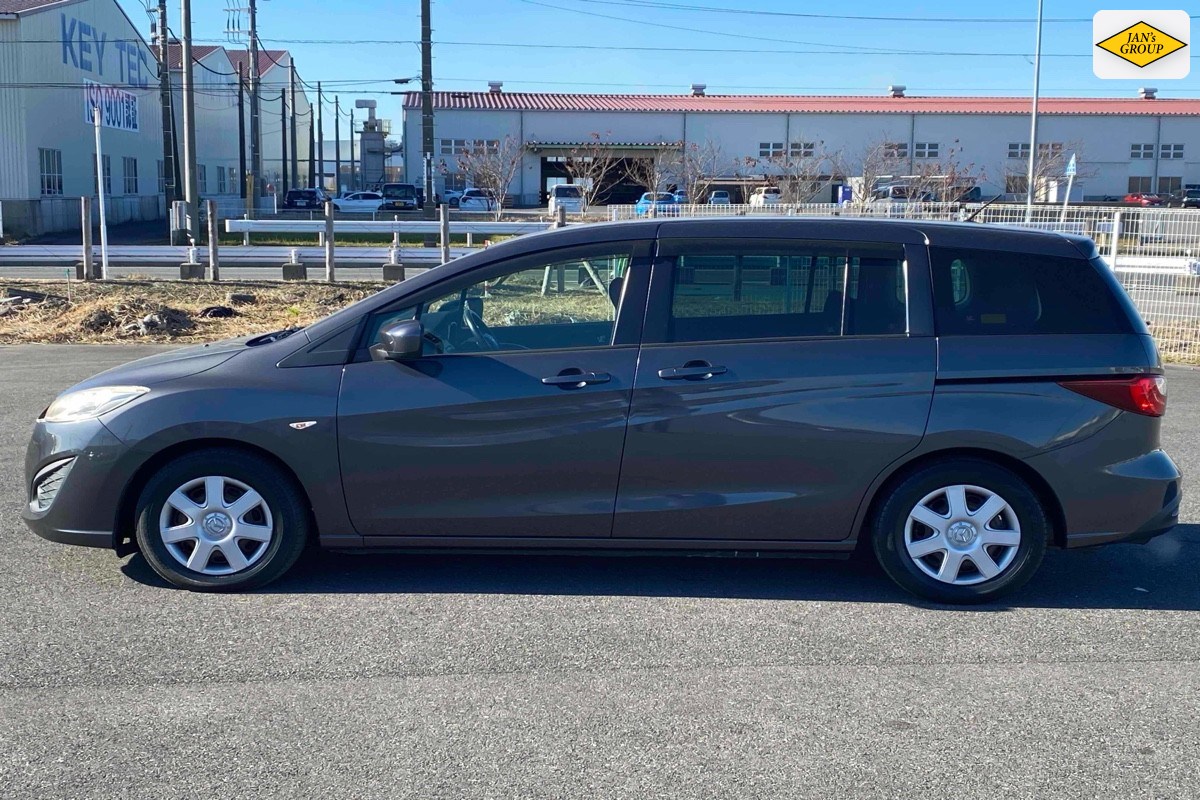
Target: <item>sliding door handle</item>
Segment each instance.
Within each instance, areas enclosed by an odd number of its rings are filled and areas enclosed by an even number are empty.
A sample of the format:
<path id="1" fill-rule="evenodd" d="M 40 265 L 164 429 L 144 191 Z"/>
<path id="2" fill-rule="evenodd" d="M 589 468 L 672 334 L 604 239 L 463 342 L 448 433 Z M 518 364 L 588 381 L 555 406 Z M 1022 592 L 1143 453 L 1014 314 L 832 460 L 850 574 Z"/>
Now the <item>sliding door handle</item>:
<path id="1" fill-rule="evenodd" d="M 657 374 L 662 380 L 706 380 L 718 375 L 725 374 L 728 369 L 723 366 L 713 365 L 705 361 L 688 361 L 683 366 L 660 369 Z"/>

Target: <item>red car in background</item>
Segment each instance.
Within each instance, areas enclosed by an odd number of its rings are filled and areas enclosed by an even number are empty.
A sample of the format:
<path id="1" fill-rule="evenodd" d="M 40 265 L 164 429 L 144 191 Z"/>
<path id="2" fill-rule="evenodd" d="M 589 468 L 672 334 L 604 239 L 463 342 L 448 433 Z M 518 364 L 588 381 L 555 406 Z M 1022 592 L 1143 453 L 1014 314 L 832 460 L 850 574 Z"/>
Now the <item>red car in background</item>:
<path id="1" fill-rule="evenodd" d="M 1145 207 L 1162 205 L 1162 200 L 1158 195 L 1147 193 L 1130 193 L 1124 197 L 1123 202 L 1127 204 L 1137 205 Z"/>

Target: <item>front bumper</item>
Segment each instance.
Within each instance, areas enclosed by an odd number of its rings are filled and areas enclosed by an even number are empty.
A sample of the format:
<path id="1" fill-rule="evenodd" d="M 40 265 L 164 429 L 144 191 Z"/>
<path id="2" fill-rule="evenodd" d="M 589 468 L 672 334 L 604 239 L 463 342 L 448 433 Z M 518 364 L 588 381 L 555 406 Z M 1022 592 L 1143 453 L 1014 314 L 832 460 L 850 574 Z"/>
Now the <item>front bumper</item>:
<path id="1" fill-rule="evenodd" d="M 48 540 L 65 544 L 110 548 L 115 546 L 114 532 L 121 495 L 128 476 L 122 475 L 121 458 L 129 449 L 98 420 L 64 423 L 48 423 L 40 419 L 36 424 L 26 453 L 23 519 L 33 532 Z M 48 468 L 72 458 L 50 502 L 38 497 L 37 489 Z"/>

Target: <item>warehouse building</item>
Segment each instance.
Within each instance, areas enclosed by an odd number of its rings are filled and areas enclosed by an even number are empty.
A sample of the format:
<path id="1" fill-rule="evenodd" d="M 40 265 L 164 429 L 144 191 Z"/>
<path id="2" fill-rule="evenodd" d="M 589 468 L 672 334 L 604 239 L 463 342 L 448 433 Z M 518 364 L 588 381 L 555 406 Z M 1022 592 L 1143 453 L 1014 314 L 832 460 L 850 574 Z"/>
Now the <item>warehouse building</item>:
<path id="1" fill-rule="evenodd" d="M 983 196 L 1024 196 L 1029 148 L 1030 99 L 1024 98 L 910 96 L 902 86 L 893 86 L 879 96 L 753 96 L 709 95 L 700 83 L 682 95 L 610 95 L 507 92 L 495 81 L 486 92 L 434 92 L 435 126 L 434 174 L 438 192 L 470 183 L 455 157 L 465 149 L 511 139 L 520 143 L 522 156 L 509 190 L 515 202 L 526 205 L 544 204 L 549 186 L 569 180 L 564 162 L 601 143 L 625 163 L 671 148 L 703 151 L 710 168 L 706 184 L 730 190 L 736 202 L 756 186 L 774 182 L 798 165 L 819 177 L 816 201 L 837 200 L 840 186 L 863 174 L 902 182 L 907 176 L 943 173 L 979 186 Z M 1130 192 L 1169 193 L 1200 182 L 1200 100 L 1160 98 L 1154 89 L 1143 89 L 1137 96 L 1099 99 L 1041 98 L 1037 192 L 1044 201 L 1061 200 L 1067 183 L 1063 178 L 1071 154 L 1077 157 L 1078 173 L 1071 199 L 1118 199 Z M 422 180 L 421 132 L 420 93 L 407 93 L 404 104 L 405 172 L 411 182 Z M 614 174 L 605 199 L 630 203 L 644 187 Z"/>
<path id="2" fill-rule="evenodd" d="M 90 109 L 98 105 L 102 110 L 103 181 L 108 224 L 165 218 L 168 186 L 182 187 L 182 67 L 182 47 L 175 41 L 168 44 L 172 92 L 168 120 L 172 138 L 171 159 L 164 158 L 162 110 L 157 49 L 149 45 L 115 0 L 0 0 L 0 213 L 7 236 L 24 236 L 79 228 L 79 197 L 96 195 L 95 141 Z M 198 45 L 193 47 L 196 123 L 197 186 L 201 199 L 216 199 L 223 213 L 236 213 L 245 206 L 240 151 L 243 140 L 249 159 L 250 101 L 246 93 L 241 116 L 245 134 L 239 136 L 238 66 L 248 75 L 248 51 Z M 259 51 L 263 185 L 280 196 L 289 186 L 309 186 L 312 113 L 302 79 L 297 74 L 295 147 L 291 144 L 291 54 L 284 50 Z M 259 203 L 270 208 L 269 197 Z"/>
<path id="3" fill-rule="evenodd" d="M 91 108 L 100 106 L 102 114 L 103 185 L 109 196 L 108 217 L 111 222 L 161 218 L 165 212 L 159 177 L 163 156 L 156 58 L 136 27 L 114 0 L 0 0 L 0 199 L 7 234 L 79 228 L 79 196 L 94 194 L 96 176 Z"/>

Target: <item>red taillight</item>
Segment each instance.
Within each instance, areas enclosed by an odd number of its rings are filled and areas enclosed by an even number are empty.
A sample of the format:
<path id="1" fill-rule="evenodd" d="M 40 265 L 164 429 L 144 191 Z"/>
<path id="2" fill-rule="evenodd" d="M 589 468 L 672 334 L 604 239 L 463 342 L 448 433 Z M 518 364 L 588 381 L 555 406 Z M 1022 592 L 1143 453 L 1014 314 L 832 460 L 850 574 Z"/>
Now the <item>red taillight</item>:
<path id="1" fill-rule="evenodd" d="M 1165 379 L 1159 375 L 1144 375 L 1132 378 L 1076 380 L 1059 382 L 1065 388 L 1096 400 L 1124 410 L 1145 415 L 1158 417 L 1165 413 L 1167 397 Z"/>

